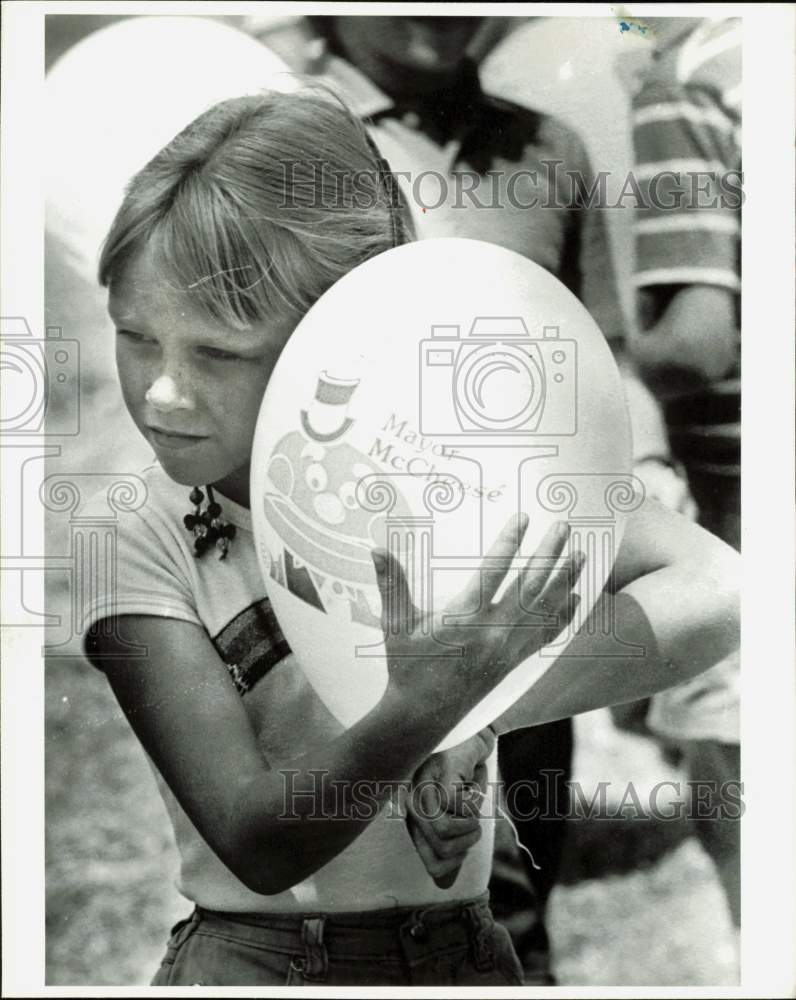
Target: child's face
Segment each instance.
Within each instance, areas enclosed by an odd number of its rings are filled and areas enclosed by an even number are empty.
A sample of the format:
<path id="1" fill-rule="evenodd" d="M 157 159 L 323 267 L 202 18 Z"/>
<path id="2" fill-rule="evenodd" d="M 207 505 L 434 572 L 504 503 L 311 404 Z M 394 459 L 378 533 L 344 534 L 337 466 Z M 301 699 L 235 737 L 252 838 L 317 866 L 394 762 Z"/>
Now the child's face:
<path id="1" fill-rule="evenodd" d="M 195 309 L 190 292 L 174 288 L 148 248 L 127 265 L 121 278 L 112 284 L 108 307 L 116 328 L 116 361 L 125 403 L 139 430 L 150 443 L 168 476 L 183 485 L 214 485 L 233 500 L 248 506 L 250 456 L 255 425 L 263 394 L 275 363 L 295 324 L 284 320 L 253 325 L 249 331 L 239 331 L 225 326 Z"/>

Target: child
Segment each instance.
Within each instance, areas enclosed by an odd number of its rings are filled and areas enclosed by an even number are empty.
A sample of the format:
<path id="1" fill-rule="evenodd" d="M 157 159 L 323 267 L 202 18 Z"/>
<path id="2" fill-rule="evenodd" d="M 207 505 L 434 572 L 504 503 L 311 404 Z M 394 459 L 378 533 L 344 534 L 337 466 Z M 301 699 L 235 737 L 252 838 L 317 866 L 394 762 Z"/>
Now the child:
<path id="1" fill-rule="evenodd" d="M 462 658 L 437 658 L 417 620 L 402 569 L 384 549 L 373 553 L 382 602 L 390 682 L 379 705 L 344 732 L 306 683 L 269 606 L 251 538 L 248 463 L 260 400 L 280 350 L 303 313 L 331 284 L 361 262 L 407 238 L 389 172 L 358 120 L 325 96 L 303 93 L 227 100 L 199 117 L 133 179 L 104 246 L 99 270 L 117 332 L 117 365 L 126 407 L 158 458 L 144 476 L 149 496 L 143 508 L 120 518 L 117 589 L 94 602 L 86 655 L 101 668 L 157 771 L 181 855 L 180 890 L 196 904 L 192 916 L 176 926 L 154 985 L 519 985 L 522 976 L 505 931 L 493 922 L 485 894 L 491 858 L 491 824 L 460 809 L 435 816 L 413 809 L 412 837 L 385 805 L 395 783 L 430 774 L 443 782 L 495 774 L 492 733 L 426 761 L 439 740 L 514 666 L 553 638 L 572 619 L 580 553 L 561 559 L 568 531 L 556 525 L 536 551 L 553 570 L 524 570 L 519 587 L 490 602 L 525 530 L 524 517 L 506 526 L 490 553 L 498 562 L 474 577 L 461 601 L 486 596 L 473 629 L 435 623 L 436 634 L 465 648 Z M 613 606 L 624 641 L 647 646 L 645 662 L 603 657 L 598 671 L 583 669 L 590 639 L 581 635 L 533 691 L 494 725 L 497 732 L 648 694 L 704 670 L 737 643 L 738 610 L 733 583 L 733 553 L 702 530 L 647 504 L 628 523 L 615 574 Z M 528 611 L 548 614 L 552 628 L 505 628 L 523 621 Z M 340 176 L 357 176 L 359 197 L 341 196 Z M 371 809 L 354 797 L 369 782 Z M 443 878 L 464 861 L 454 884 Z"/>

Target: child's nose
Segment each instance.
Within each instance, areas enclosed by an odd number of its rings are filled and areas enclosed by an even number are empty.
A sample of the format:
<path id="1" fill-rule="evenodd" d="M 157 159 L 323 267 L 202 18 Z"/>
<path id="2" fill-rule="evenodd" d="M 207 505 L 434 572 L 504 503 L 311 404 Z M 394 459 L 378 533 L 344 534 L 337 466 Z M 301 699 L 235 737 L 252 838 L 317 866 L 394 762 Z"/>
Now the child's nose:
<path id="1" fill-rule="evenodd" d="M 168 375 L 161 375 L 150 387 L 145 396 L 146 402 L 159 411 L 167 413 L 180 409 L 191 409 L 192 405 L 190 399 L 180 389 L 172 377 Z"/>

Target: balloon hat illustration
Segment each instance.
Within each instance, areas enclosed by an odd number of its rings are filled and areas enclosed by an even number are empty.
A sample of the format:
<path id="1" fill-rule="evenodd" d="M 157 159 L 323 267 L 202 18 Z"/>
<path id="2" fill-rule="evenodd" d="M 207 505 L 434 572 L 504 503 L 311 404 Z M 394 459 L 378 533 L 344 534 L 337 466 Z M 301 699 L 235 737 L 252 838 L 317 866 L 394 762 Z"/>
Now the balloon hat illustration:
<path id="1" fill-rule="evenodd" d="M 304 431 L 311 440 L 323 443 L 329 443 L 343 436 L 351 426 L 352 420 L 347 415 L 347 407 L 359 383 L 359 379 L 341 379 L 333 377 L 324 371 L 319 377 L 314 399 L 309 410 L 301 410 L 301 424 Z"/>
<path id="2" fill-rule="evenodd" d="M 308 407 L 300 411 L 302 430 L 288 433 L 277 442 L 268 461 L 269 488 L 262 500 L 268 520 L 285 546 L 280 556 L 271 559 L 270 577 L 301 599 L 325 613 L 338 614 L 356 622 L 377 627 L 379 606 L 371 607 L 363 588 L 373 589 L 372 549 L 386 543 L 385 515 L 364 508 L 357 491 L 365 477 L 382 477 L 382 471 L 363 453 L 343 440 L 353 423 L 347 409 L 359 383 L 359 379 L 338 378 L 323 370 L 319 375 L 315 396 Z M 392 514 L 409 513 L 409 506 L 400 495 Z"/>

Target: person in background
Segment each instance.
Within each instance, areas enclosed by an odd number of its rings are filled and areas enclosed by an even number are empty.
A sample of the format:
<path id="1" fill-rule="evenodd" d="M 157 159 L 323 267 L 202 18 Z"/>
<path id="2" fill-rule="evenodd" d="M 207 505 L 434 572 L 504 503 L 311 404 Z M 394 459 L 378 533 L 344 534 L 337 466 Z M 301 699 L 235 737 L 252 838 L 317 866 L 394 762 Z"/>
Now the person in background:
<path id="1" fill-rule="evenodd" d="M 645 201 L 635 220 L 636 271 L 639 328 L 628 342 L 644 378 L 663 405 L 673 454 L 685 467 L 702 525 L 740 551 L 740 416 L 741 26 L 736 19 L 653 18 L 655 53 L 633 99 L 633 134 L 637 175 Z M 683 752 L 691 779 L 721 782 L 740 778 L 738 659 L 735 655 L 691 683 L 654 697 L 645 721 L 651 731 Z M 740 824 L 735 820 L 697 819 L 697 833 L 716 864 L 736 926 L 740 924 Z"/>
<path id="2" fill-rule="evenodd" d="M 482 91 L 477 64 L 509 29 L 509 19 L 473 17 L 311 17 L 294 20 L 252 19 L 248 28 L 294 69 L 328 81 L 369 125 L 372 136 L 403 183 L 418 237 L 461 236 L 493 242 L 520 253 L 552 272 L 584 303 L 608 339 L 625 377 L 634 425 L 638 474 L 650 494 L 676 508 L 689 504 L 688 492 L 671 464 L 663 423 L 655 400 L 636 377 L 623 348 L 625 328 L 604 219 L 599 211 L 585 211 L 581 199 L 593 184 L 592 166 L 580 137 L 559 119 Z M 572 770 L 573 724 L 569 718 L 551 724 L 504 735 L 499 742 L 500 770 L 506 784 L 537 782 L 538 792 L 517 800 L 524 814 L 547 813 L 545 821 L 515 818 L 520 843 L 533 854 L 538 870 L 516 851 L 508 824 L 500 822 L 490 891 L 494 914 L 508 928 L 525 969 L 526 984 L 552 984 L 549 943 L 542 914 L 558 875 L 564 843 L 567 785 Z M 550 816 L 549 802 L 557 803 L 554 815 Z"/>

